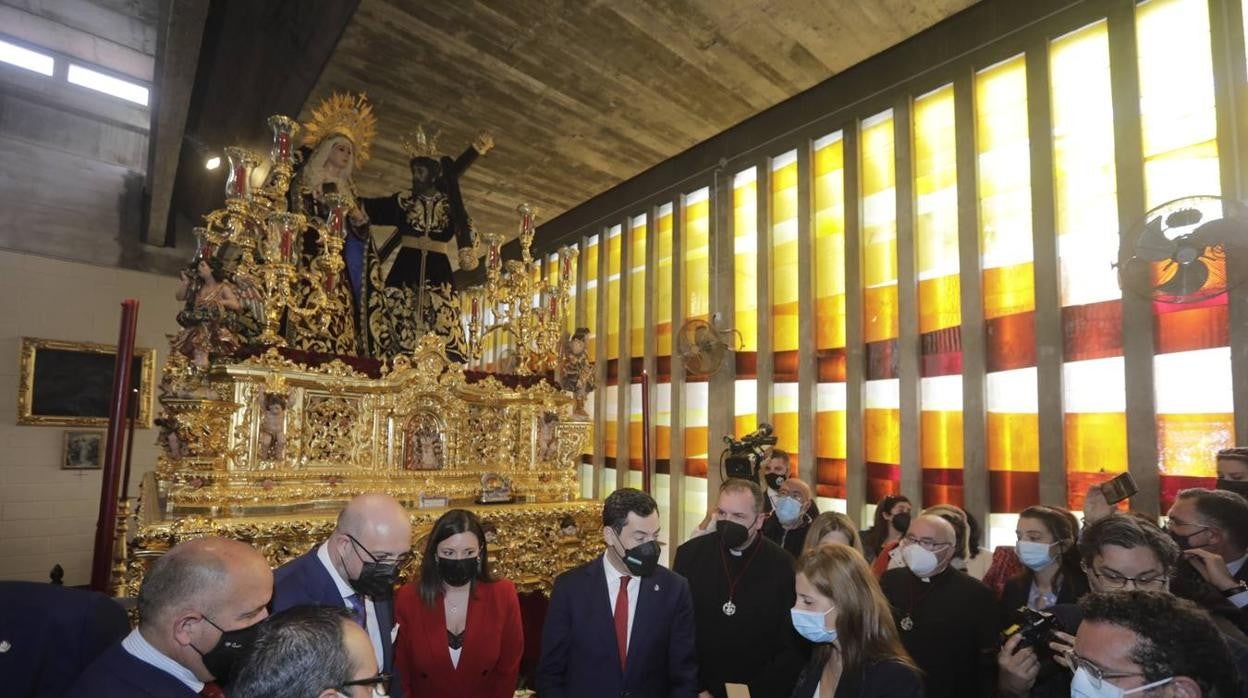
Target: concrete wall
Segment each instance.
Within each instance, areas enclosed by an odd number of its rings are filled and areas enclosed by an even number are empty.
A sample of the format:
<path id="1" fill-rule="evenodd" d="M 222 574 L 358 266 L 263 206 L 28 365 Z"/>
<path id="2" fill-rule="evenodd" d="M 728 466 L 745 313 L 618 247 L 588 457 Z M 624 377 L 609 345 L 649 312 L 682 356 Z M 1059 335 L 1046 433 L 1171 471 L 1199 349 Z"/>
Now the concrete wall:
<path id="1" fill-rule="evenodd" d="M 16 426 L 16 394 L 18 383 L 20 337 L 32 337 L 116 344 L 121 300 L 134 297 L 140 301 L 137 345 L 158 348 L 158 369 L 167 354 L 166 334 L 177 330 L 174 318 L 181 304 L 173 299 L 178 280 L 166 276 L 0 251 L 0 362 L 0 579 L 48 580 L 48 572 L 57 562 L 65 568 L 65 584 L 75 585 L 88 583 L 101 480 L 101 471 L 66 471 L 60 469 L 64 427 Z M 135 435 L 130 494 L 137 496 L 139 479 L 154 465 L 158 450 L 155 445 L 156 429 L 137 429 Z"/>

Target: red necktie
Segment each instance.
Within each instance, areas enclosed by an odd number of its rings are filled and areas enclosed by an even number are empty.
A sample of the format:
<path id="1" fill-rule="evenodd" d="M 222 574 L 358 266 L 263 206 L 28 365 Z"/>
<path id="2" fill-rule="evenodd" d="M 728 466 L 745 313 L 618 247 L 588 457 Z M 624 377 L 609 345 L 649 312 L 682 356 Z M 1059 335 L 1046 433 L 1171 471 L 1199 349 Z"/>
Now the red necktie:
<path id="1" fill-rule="evenodd" d="M 212 682 L 206 682 L 199 695 L 205 698 L 225 698 L 225 694 L 221 687 L 217 684 Z"/>
<path id="2" fill-rule="evenodd" d="M 631 579 L 629 576 L 621 576 L 619 584 L 619 588 L 616 599 L 614 613 L 615 630 L 621 668 L 625 667 L 627 654 L 629 605 L 628 590 L 628 585 Z"/>

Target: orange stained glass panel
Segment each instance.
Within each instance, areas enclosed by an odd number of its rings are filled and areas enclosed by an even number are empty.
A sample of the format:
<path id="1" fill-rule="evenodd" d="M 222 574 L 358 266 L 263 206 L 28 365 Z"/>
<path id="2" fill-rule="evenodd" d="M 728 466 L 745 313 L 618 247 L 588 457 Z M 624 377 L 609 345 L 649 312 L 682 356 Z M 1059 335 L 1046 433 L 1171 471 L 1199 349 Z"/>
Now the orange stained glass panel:
<path id="1" fill-rule="evenodd" d="M 586 288 L 584 296 L 586 324 L 590 331 L 590 336 L 587 345 L 587 353 L 591 358 L 596 357 L 597 338 L 600 330 L 597 321 L 599 257 L 598 235 L 590 237 L 585 250 L 586 278 Z"/>
<path id="2" fill-rule="evenodd" d="M 818 435 L 816 442 L 817 454 L 818 458 L 841 459 L 846 458 L 847 445 L 846 440 L 846 412 L 842 410 L 834 411 L 820 411 L 816 413 L 816 428 Z"/>
<path id="3" fill-rule="evenodd" d="M 841 134 L 837 132 L 816 142 L 813 160 L 814 178 L 813 194 L 814 202 L 816 326 L 816 347 L 821 350 L 844 347 L 846 342 L 845 311 L 844 149 Z"/>
<path id="4" fill-rule="evenodd" d="M 685 320 L 700 318 L 706 319 L 709 315 L 709 202 L 707 189 L 703 188 L 687 196 L 684 211 L 685 219 L 684 236 L 683 275 Z"/>
<path id="5" fill-rule="evenodd" d="M 1157 419 L 1160 468 L 1163 475 L 1198 477 L 1216 477 L 1216 465 L 1213 456 L 1218 450 L 1234 446 L 1234 430 L 1233 415 L 1228 413 L 1208 413 L 1204 414 L 1158 414 Z"/>
<path id="6" fill-rule="evenodd" d="M 1066 413 L 1065 418 L 1065 452 L 1067 468 L 1068 496 L 1068 507 L 1074 510 L 1081 510 L 1088 486 L 1103 482 L 1116 474 L 1127 471 L 1126 414 L 1121 412 L 1105 413 Z"/>
<path id="7" fill-rule="evenodd" d="M 645 353 L 645 338 L 647 330 L 645 323 L 645 309 L 647 293 L 646 274 L 647 245 L 646 234 L 646 216 L 641 216 L 634 219 L 630 237 L 631 251 L 631 269 L 629 273 L 630 323 L 630 356 L 634 358 L 643 357 Z"/>
<path id="8" fill-rule="evenodd" d="M 757 270 L 757 185 L 756 168 L 750 168 L 736 175 L 734 179 L 733 202 L 735 328 L 741 335 L 741 352 L 753 352 L 757 350 L 758 342 L 757 330 L 758 318 L 757 297 L 758 293 Z"/>
<path id="9" fill-rule="evenodd" d="M 1029 472 L 1039 472 L 1038 444 L 1038 415 L 1033 413 L 1005 413 L 987 412 L 987 460 L 990 470 Z"/>
<path id="10" fill-rule="evenodd" d="M 797 190 L 798 176 L 796 150 L 774 159 L 771 178 L 772 270 L 772 335 L 774 352 L 792 352 L 798 350 L 798 280 L 799 276 Z"/>
<path id="11" fill-rule="evenodd" d="M 666 203 L 659 211 L 657 222 L 657 249 L 658 265 L 656 270 L 654 287 L 655 301 L 654 310 L 656 341 L 656 355 L 662 357 L 672 355 L 673 256 L 673 225 L 672 206 Z"/>
<path id="12" fill-rule="evenodd" d="M 898 409 L 880 408 L 868 408 L 864 410 L 865 452 L 866 460 L 877 463 L 900 464 L 900 413 Z"/>
<path id="13" fill-rule="evenodd" d="M 960 278 L 957 274 L 919 280 L 918 287 L 920 333 L 926 333 L 950 327 L 957 327 L 961 325 L 960 306 Z"/>
<path id="14" fill-rule="evenodd" d="M 572 246 L 573 253 L 570 259 L 570 294 L 569 303 L 566 313 L 566 330 L 570 336 L 577 328 L 576 319 L 577 315 L 578 291 L 577 287 L 579 254 L 577 250 L 577 246 Z"/>
<path id="15" fill-rule="evenodd" d="M 607 360 L 616 359 L 620 356 L 619 348 L 621 286 L 622 238 L 622 226 L 618 225 L 612 227 L 608 234 L 607 243 L 607 314 L 605 318 L 607 345 Z"/>
<path id="16" fill-rule="evenodd" d="M 1020 264 L 983 270 L 983 286 L 985 318 L 989 319 L 1029 312 L 1035 310 L 1034 279 L 1034 266 L 1032 261 Z"/>
<path id="17" fill-rule="evenodd" d="M 921 467 L 937 469 L 961 469 L 963 465 L 962 412 L 925 410 L 920 412 L 920 421 L 923 438 L 921 440 Z"/>
<path id="18" fill-rule="evenodd" d="M 863 253 L 863 279 L 866 289 L 865 338 L 869 342 L 898 337 L 899 328 L 896 297 L 897 266 L 896 205 L 893 120 L 891 110 L 861 122 L 862 216 L 864 248 Z"/>

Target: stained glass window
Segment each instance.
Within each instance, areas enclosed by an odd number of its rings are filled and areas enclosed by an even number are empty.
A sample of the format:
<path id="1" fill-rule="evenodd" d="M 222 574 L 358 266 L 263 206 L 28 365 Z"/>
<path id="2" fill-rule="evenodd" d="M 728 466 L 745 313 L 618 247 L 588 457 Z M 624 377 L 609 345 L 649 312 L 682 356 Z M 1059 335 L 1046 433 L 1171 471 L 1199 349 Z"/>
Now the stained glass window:
<path id="1" fill-rule="evenodd" d="M 673 348 L 672 306 L 673 300 L 673 206 L 669 203 L 659 207 L 657 222 L 657 265 L 654 288 L 655 301 L 654 310 L 658 382 L 670 381 L 671 359 Z"/>
<path id="2" fill-rule="evenodd" d="M 756 376 L 756 353 L 758 348 L 757 257 L 758 240 L 757 227 L 757 168 L 750 168 L 735 175 L 733 183 L 734 283 L 735 315 L 734 329 L 740 332 L 741 340 L 740 348 L 734 353 L 738 377 L 749 378 Z"/>
<path id="3" fill-rule="evenodd" d="M 683 263 L 684 309 L 686 321 L 693 319 L 709 319 L 709 190 L 702 188 L 686 196 L 684 206 L 684 256 Z M 706 478 L 709 443 L 708 420 L 708 386 L 705 380 L 689 377 L 685 385 L 684 401 L 685 413 L 685 473 L 695 478 Z M 686 480 L 686 493 L 692 491 Z"/>
<path id="4" fill-rule="evenodd" d="M 599 235 L 594 235 L 587 238 L 584 254 L 584 262 L 586 270 L 585 299 L 584 297 L 586 325 L 590 331 L 590 337 L 587 346 L 587 351 L 590 357 L 596 361 L 596 348 L 600 329 L 598 323 L 598 307 L 599 243 Z"/>
<path id="5" fill-rule="evenodd" d="M 646 244 L 647 216 L 644 214 L 633 218 L 630 234 L 631 257 L 629 278 L 630 342 L 630 354 L 634 368 L 631 374 L 634 378 L 639 377 L 643 358 L 645 354 L 645 338 L 647 329 L 645 324 L 646 286 Z"/>
<path id="6" fill-rule="evenodd" d="M 771 402 L 772 423 L 779 441 L 776 446 L 791 453 L 791 466 L 796 474 L 799 439 L 798 377 L 799 305 L 798 283 L 799 271 L 798 246 L 798 167 L 796 150 L 773 158 L 771 165 L 771 309 L 773 364 L 774 369 Z"/>
<path id="7" fill-rule="evenodd" d="M 846 427 L 845 213 L 844 167 L 844 142 L 840 131 L 814 141 L 813 147 L 813 189 L 815 272 L 815 328 L 818 375 L 815 434 L 816 458 L 816 489 L 819 496 L 845 500 L 847 432 Z"/>

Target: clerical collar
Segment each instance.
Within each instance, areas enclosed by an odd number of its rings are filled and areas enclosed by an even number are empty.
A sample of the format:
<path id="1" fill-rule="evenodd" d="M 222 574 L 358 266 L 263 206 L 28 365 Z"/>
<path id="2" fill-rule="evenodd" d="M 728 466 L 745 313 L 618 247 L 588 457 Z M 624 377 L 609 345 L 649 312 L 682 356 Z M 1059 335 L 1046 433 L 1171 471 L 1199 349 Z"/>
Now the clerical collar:
<path id="1" fill-rule="evenodd" d="M 728 552 L 735 557 L 739 558 L 743 556 L 745 552 L 755 545 L 758 544 L 762 537 L 760 533 L 756 533 L 753 542 L 752 542 L 744 548 L 740 550 L 728 548 Z"/>

